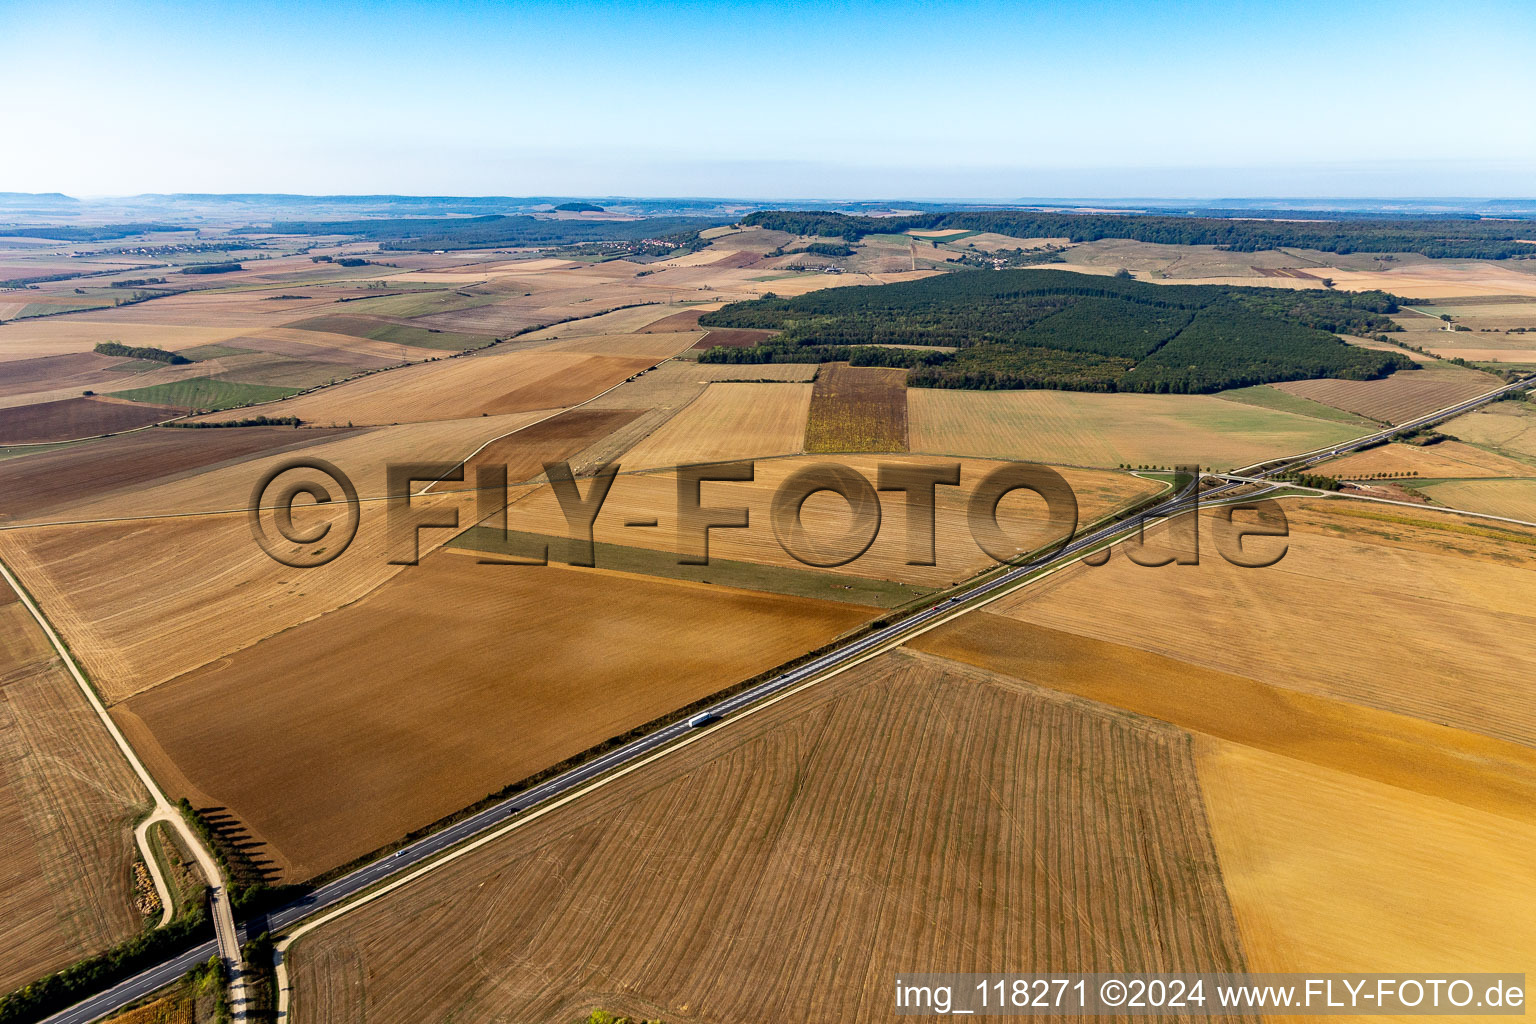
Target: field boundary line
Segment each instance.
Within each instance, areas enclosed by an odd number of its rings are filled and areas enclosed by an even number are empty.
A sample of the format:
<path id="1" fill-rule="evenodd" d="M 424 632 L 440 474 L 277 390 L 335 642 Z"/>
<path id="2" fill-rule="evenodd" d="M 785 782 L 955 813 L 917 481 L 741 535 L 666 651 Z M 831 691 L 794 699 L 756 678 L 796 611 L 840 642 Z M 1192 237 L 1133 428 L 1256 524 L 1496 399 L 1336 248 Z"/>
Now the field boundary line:
<path id="1" fill-rule="evenodd" d="M 1433 511 L 1479 518 L 1536 528 L 1536 522 L 1522 520 L 1462 509 L 1451 506 L 1425 504 L 1385 498 L 1345 491 L 1332 491 L 1283 482 L 1277 484 L 1253 478 L 1238 477 L 1231 474 L 1210 474 L 1221 478 L 1235 480 L 1247 483 L 1268 483 L 1276 487 L 1287 487 L 1306 493 L 1299 495 L 1279 495 L 1283 497 L 1297 497 L 1310 496 L 1335 497 L 1394 505 L 1413 509 Z M 1530 478 L 1473 478 L 1480 481 L 1485 480 L 1510 479 L 1524 480 Z"/>
<path id="2" fill-rule="evenodd" d="M 914 638 L 1076 564 L 1088 555 L 1123 542 L 1143 526 L 1139 518 L 1126 521 L 1124 533 L 1084 550 L 1063 563 L 1025 577 L 979 600 L 964 602 L 950 612 L 914 629 L 905 631 L 841 664 L 733 713 L 722 722 L 689 733 L 641 759 L 605 774 L 580 788 L 518 816 L 506 824 L 441 854 L 408 874 L 388 882 L 303 923 L 276 942 L 274 949 L 279 1024 L 284 1024 L 290 1016 L 291 986 L 286 964 L 286 952 L 304 935 L 361 907 L 371 903 L 577 799 L 693 744 L 727 723 L 735 723 L 877 657 L 903 647 Z"/>
<path id="3" fill-rule="evenodd" d="M 169 883 L 160 870 L 147 836 L 148 828 L 158 821 L 165 821 L 177 830 L 197 861 L 212 891 L 211 899 L 216 936 L 223 955 L 231 967 L 231 1001 L 236 1021 L 244 1021 L 246 1004 L 241 976 L 240 952 L 228 889 L 215 860 L 181 813 L 168 799 L 124 736 L 68 649 L 28 592 L 4 562 L 0 559 L 0 572 L 40 627 L 101 722 L 149 794 L 154 805 L 152 812 L 134 829 L 136 844 L 163 900 L 162 925 L 171 906 Z"/>

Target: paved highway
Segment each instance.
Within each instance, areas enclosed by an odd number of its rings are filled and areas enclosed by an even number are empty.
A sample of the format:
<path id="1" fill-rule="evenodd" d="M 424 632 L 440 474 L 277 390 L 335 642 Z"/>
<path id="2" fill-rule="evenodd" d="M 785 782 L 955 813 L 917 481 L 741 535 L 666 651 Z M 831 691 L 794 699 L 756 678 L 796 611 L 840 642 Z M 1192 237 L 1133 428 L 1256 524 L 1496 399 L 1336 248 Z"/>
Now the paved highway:
<path id="1" fill-rule="evenodd" d="M 637 760 L 692 731 L 694 718 L 665 726 L 479 812 L 319 888 L 302 899 L 269 915 L 269 927 L 273 934 L 351 898 L 503 822 L 519 812 L 573 790 L 612 769 Z M 1058 551 L 1012 568 L 958 596 L 945 599 L 701 711 L 712 722 L 815 676 L 858 659 L 944 617 L 955 615 L 982 599 L 1014 587 L 1038 571 L 1068 562 L 1104 542 L 1135 529 L 1139 521 L 1164 517 L 1189 509 L 1196 503 L 1198 479 L 1130 520 L 1112 523 L 1078 538 Z M 210 941 L 184 955 L 149 970 L 48 1019 L 44 1024 L 88 1024 L 177 980 L 193 964 L 207 959 L 215 950 Z M 1536 375 L 1408 422 L 1342 444 L 1304 454 L 1279 464 L 1272 461 L 1244 476 L 1261 479 L 1304 468 L 1382 441 L 1396 433 L 1446 419 L 1533 384 Z M 1208 489 L 1198 500 L 1217 498 L 1245 484 L 1229 481 Z"/>

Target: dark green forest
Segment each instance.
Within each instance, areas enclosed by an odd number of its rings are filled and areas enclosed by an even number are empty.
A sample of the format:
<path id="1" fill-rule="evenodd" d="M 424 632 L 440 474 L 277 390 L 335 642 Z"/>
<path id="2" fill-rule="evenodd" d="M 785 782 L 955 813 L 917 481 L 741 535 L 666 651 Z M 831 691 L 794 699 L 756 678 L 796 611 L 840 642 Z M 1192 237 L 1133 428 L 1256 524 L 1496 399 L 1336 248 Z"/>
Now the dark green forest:
<path id="1" fill-rule="evenodd" d="M 96 353 L 109 356 L 161 362 L 173 365 L 190 364 L 193 360 L 177 353 L 155 347 L 143 346 L 127 346 L 115 341 L 97 343 L 92 350 Z"/>
<path id="2" fill-rule="evenodd" d="M 903 217 L 865 217 L 815 211 L 759 211 L 744 218 L 742 224 L 804 235 L 818 235 L 856 241 L 868 234 L 947 229 L 995 232 L 1021 238 L 1066 237 L 1075 243 L 1110 238 L 1179 245 L 1211 245 L 1244 253 L 1289 246 L 1345 254 L 1356 252 L 1413 252 L 1436 258 L 1500 259 L 1536 255 L 1536 245 L 1516 240 L 1530 235 L 1529 222 L 1459 218 L 1346 219 L 1334 221 L 1231 220 L 1207 217 L 1049 213 L 1022 211 L 980 211 L 921 214 Z"/>
<path id="3" fill-rule="evenodd" d="M 526 215 L 494 216 L 443 218 L 388 218 L 345 221 L 280 221 L 267 228 L 240 229 L 286 235 L 343 235 L 380 243 L 384 250 L 452 250 L 504 246 L 564 245 L 604 241 L 638 241 L 644 239 L 670 239 L 680 244 L 696 239 L 698 231 L 725 221 L 680 217 L 652 218 L 630 221 L 590 221 L 541 219 Z"/>
<path id="4" fill-rule="evenodd" d="M 758 347 L 717 347 L 700 354 L 703 362 L 734 363 L 851 361 L 854 365 L 909 366 L 911 386 L 987 389 L 1051 388 L 1064 390 L 1203 393 L 1256 384 L 1322 377 L 1371 379 L 1417 365 L 1405 355 L 1350 346 L 1334 336 L 1399 330 L 1386 315 L 1398 309 L 1396 297 L 1379 291 L 1358 293 L 1207 285 L 1159 286 L 1131 280 L 1056 271 L 965 272 L 878 286 L 827 289 L 792 298 L 772 297 L 731 304 L 700 317 L 701 326 L 777 330 L 779 334 Z"/>

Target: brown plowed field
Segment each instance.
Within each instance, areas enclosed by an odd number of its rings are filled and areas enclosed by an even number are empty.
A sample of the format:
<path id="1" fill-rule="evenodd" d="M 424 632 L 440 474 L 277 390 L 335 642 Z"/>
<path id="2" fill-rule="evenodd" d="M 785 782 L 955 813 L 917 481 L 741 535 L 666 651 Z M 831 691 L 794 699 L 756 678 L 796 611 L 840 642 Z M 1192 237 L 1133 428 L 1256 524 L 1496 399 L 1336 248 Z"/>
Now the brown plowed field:
<path id="1" fill-rule="evenodd" d="M 762 261 L 763 257 L 760 253 L 739 251 L 713 262 L 709 266 L 715 269 L 741 269 L 750 267 Z"/>
<path id="2" fill-rule="evenodd" d="M 468 1019 L 568 1023 L 598 1007 L 682 1023 L 773 1019 L 819 1024 L 889 1018 L 893 973 L 913 964 L 934 971 L 1041 971 L 1243 969 L 1244 961 L 1209 837 L 1189 737 L 1178 730 L 927 656 L 896 652 L 857 668 L 543 816 L 451 865 L 304 938 L 290 953 L 297 1021 L 401 1022 L 437 1019 L 450 1010 Z"/>
<path id="3" fill-rule="evenodd" d="M 28 518 L 49 507 L 106 495 L 124 488 L 138 488 L 164 482 L 176 476 L 261 454 L 278 452 L 348 435 L 347 430 L 254 427 L 219 429 L 191 429 L 167 428 L 140 432 L 0 461 L 0 520 Z"/>
<path id="4" fill-rule="evenodd" d="M 873 367 L 853 367 L 846 363 L 830 363 L 824 365 L 815 380 L 806 428 L 805 451 L 810 452 L 904 452 L 908 449 L 906 369 Z"/>
<path id="5" fill-rule="evenodd" d="M 178 408 L 94 398 L 73 398 L 59 401 L 0 409 L 0 444 L 21 444 L 68 440 L 127 430 L 172 418 L 186 411 Z"/>
<path id="6" fill-rule="evenodd" d="M 1452 365 L 1442 365 L 1397 372 L 1379 380 L 1356 380 L 1322 379 L 1280 383 L 1272 386 L 1292 394 L 1387 423 L 1400 423 L 1492 390 L 1501 384 L 1501 379 L 1482 372 Z"/>
<path id="7" fill-rule="evenodd" d="M 229 808 L 268 848 L 288 879 L 304 878 L 358 856 L 568 756 L 813 648 L 872 615 L 873 609 L 562 568 L 481 565 L 471 556 L 439 552 L 365 599 L 131 700 L 115 712 L 175 794 Z"/>
<path id="8" fill-rule="evenodd" d="M 129 375 L 113 370 L 124 364 L 125 360 L 89 352 L 0 362 L 0 397 L 66 387 L 78 390 L 93 389 L 101 382 L 119 380 Z"/>
<path id="9" fill-rule="evenodd" d="M 255 454 L 236 464 L 208 466 L 193 474 L 184 474 L 49 509 L 49 520 L 93 520 L 178 514 L 241 511 L 248 507 L 252 489 L 264 472 L 296 456 L 312 456 L 330 461 L 353 480 L 362 498 L 379 498 L 387 495 L 387 467 L 390 462 L 458 462 L 486 442 L 556 413 L 537 410 L 524 413 L 369 428 L 333 433 L 330 428 L 301 428 L 303 435 L 316 438 L 304 447 L 279 454 Z M 258 428 L 203 428 L 208 433 L 226 433 Z"/>
<path id="10" fill-rule="evenodd" d="M 147 809 L 149 799 L 92 710 L 55 658 L 41 631 L 7 585 L 0 581 L 0 836 L 0 994 L 136 933 L 142 921 L 130 902 L 130 866 L 136 855 L 132 834 L 134 820 Z"/>
<path id="11" fill-rule="evenodd" d="M 706 310 L 700 308 L 674 313 L 653 322 L 644 328 L 644 333 L 688 332 L 701 329 L 699 325 L 699 319 Z"/>
<path id="12" fill-rule="evenodd" d="M 709 328 L 707 334 L 692 347 L 697 350 L 705 350 L 717 347 L 750 347 L 758 345 L 777 335 L 776 331 L 741 329 Z"/>

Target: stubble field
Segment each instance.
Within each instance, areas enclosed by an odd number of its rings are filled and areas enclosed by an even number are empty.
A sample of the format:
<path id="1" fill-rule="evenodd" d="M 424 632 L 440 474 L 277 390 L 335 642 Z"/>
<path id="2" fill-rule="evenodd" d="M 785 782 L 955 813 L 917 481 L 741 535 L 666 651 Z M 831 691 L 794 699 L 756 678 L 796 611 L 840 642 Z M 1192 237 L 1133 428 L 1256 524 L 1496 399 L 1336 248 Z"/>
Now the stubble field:
<path id="1" fill-rule="evenodd" d="M 896 652 L 853 670 L 565 808 L 557 809 L 426 880 L 348 916 L 301 942 L 292 955 L 298 1021 L 415 1021 L 453 1010 L 472 1017 L 565 1022 L 599 1007 L 677 1022 L 776 1018 L 820 1023 L 886 1017 L 893 969 L 1002 970 L 1022 962 L 1042 971 L 1241 969 L 1244 962 L 1210 843 L 1188 736 L 1174 729 L 927 656 Z"/>
<path id="2" fill-rule="evenodd" d="M 148 809 L 148 797 L 95 715 L 55 657 L 42 632 L 8 586 L 0 582 L 0 835 L 0 985 L 3 993 L 134 934 L 141 920 L 131 904 L 130 867 L 137 855 L 132 835 L 134 821 Z"/>
<path id="3" fill-rule="evenodd" d="M 357 602 L 127 701 L 113 711 L 159 777 L 200 805 L 227 807 L 251 832 L 288 880 L 302 879 L 355 858 L 586 748 L 814 648 L 873 615 L 873 609 L 556 567 L 482 565 L 469 555 L 438 553 Z"/>
<path id="4" fill-rule="evenodd" d="M 1332 406 L 1389 424 L 1400 423 L 1495 389 L 1503 382 L 1492 375 L 1448 364 L 1440 364 L 1407 371 L 1399 371 L 1383 379 L 1362 381 L 1331 379 L 1284 382 L 1273 386 L 1294 395 Z"/>
<path id="5" fill-rule="evenodd" d="M 1097 467 L 1192 464 L 1229 470 L 1279 455 L 1307 451 L 1361 434 L 1360 428 L 1283 411 L 1253 407 L 1208 396 L 1101 394 L 1050 391 L 974 392 L 912 388 L 908 393 L 911 451 L 1027 460 Z"/>

